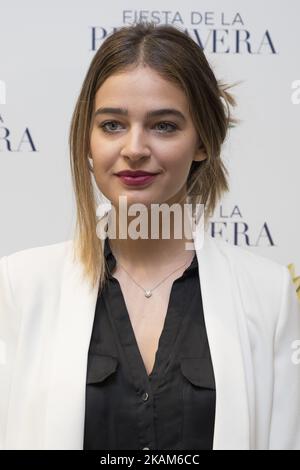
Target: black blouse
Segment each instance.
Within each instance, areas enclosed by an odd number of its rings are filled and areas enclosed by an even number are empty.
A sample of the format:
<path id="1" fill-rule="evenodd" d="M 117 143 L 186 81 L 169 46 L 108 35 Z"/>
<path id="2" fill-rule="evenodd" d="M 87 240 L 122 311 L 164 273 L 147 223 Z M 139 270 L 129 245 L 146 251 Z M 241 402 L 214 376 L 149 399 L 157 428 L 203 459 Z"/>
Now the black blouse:
<path id="1" fill-rule="evenodd" d="M 116 261 L 106 237 L 104 250 L 109 276 L 102 292 L 97 301 L 94 322 L 88 355 L 84 433 L 84 450 L 137 450 L 141 449 L 160 450 L 210 450 L 213 446 L 216 388 L 203 312 L 196 253 L 192 262 L 182 275 L 173 282 L 164 326 L 159 341 L 152 372 L 148 375 L 138 347 L 119 282 L 111 273 L 115 267 Z"/>

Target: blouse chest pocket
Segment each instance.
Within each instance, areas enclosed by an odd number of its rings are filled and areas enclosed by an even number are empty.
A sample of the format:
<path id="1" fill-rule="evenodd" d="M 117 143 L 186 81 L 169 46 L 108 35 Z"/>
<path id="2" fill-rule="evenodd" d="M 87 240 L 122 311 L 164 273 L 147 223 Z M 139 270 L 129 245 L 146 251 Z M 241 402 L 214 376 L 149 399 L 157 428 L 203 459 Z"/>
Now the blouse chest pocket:
<path id="1" fill-rule="evenodd" d="M 92 353 L 89 354 L 87 375 L 87 384 L 95 384 L 104 382 L 106 380 L 116 372 L 119 363 L 118 358 L 114 357 L 114 356 Z"/>
<path id="2" fill-rule="evenodd" d="M 209 357 L 205 358 L 193 357 L 181 357 L 180 361 L 180 365 L 181 371 L 184 377 L 188 382 L 194 386 L 199 388 L 206 389 L 215 390 L 215 383 L 212 365 Z"/>
<path id="3" fill-rule="evenodd" d="M 212 364 L 210 358 L 188 357 L 182 357 L 180 360 L 180 366 L 182 385 L 182 405 L 183 409 L 182 432 L 182 444 L 184 449 L 190 449 L 207 450 L 212 448 L 212 437 L 214 433 L 215 405 L 216 388 Z"/>

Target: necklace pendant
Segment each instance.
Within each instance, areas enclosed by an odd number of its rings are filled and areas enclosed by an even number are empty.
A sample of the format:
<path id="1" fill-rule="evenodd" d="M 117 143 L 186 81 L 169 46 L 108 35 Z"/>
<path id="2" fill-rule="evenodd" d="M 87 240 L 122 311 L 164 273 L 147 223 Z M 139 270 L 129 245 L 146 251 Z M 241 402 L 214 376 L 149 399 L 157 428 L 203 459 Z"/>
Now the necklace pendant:
<path id="1" fill-rule="evenodd" d="M 149 298 L 150 297 L 152 296 L 152 292 L 150 291 L 145 291 L 145 297 Z"/>

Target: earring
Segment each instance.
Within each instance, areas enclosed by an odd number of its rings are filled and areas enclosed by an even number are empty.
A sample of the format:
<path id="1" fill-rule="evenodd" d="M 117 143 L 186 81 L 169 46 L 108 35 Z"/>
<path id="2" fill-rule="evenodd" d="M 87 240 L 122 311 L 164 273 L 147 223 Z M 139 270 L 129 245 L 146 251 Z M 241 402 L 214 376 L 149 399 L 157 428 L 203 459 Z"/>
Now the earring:
<path id="1" fill-rule="evenodd" d="M 89 156 L 88 157 L 88 163 L 89 169 L 91 172 L 95 172 L 94 171 L 93 159 Z"/>

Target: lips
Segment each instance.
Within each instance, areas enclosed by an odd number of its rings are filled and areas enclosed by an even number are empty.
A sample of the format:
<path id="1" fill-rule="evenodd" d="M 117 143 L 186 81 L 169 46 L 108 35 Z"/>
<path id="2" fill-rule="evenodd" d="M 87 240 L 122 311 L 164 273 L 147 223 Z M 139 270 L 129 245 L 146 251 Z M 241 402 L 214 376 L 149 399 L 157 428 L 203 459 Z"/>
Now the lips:
<path id="1" fill-rule="evenodd" d="M 141 186 L 151 182 L 155 179 L 158 174 L 159 173 L 139 172 L 129 172 L 125 171 L 127 172 L 123 172 L 116 174 L 120 179 L 126 186 Z"/>
<path id="2" fill-rule="evenodd" d="M 152 176 L 159 173 L 140 171 L 142 170 L 136 171 L 124 170 L 117 173 L 117 176 L 134 177 L 151 176 Z"/>

